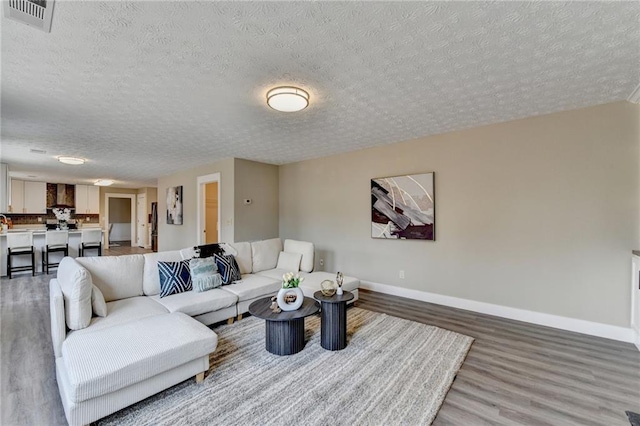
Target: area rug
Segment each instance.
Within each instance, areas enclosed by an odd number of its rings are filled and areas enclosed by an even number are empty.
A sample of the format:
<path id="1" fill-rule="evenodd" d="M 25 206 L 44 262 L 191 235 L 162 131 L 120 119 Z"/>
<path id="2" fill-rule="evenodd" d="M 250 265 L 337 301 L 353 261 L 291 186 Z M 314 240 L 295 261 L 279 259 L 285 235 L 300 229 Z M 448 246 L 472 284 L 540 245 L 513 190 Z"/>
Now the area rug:
<path id="1" fill-rule="evenodd" d="M 348 312 L 348 346 L 342 351 L 326 351 L 320 345 L 320 320 L 317 316 L 306 318 L 305 330 L 308 340 L 302 352 L 289 356 L 275 356 L 265 350 L 265 325 L 263 320 L 252 317 L 214 329 L 219 337 L 218 348 L 211 357 L 211 366 L 204 383 L 197 384 L 191 379 L 99 421 L 98 425 L 344 425 L 371 425 L 386 424 L 425 425 L 433 421 L 473 341 L 471 337 L 435 327 L 352 307 Z"/>

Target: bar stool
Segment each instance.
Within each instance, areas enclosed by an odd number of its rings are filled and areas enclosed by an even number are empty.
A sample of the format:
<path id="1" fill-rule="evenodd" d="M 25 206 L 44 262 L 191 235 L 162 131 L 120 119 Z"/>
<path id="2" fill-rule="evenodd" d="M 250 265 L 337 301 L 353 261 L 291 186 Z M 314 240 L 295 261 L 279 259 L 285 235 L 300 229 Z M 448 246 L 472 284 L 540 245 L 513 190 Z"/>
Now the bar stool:
<path id="1" fill-rule="evenodd" d="M 63 252 L 64 256 L 68 256 L 69 254 L 68 244 L 69 234 L 66 230 L 60 231 L 47 231 L 45 235 L 45 245 L 42 250 L 42 268 L 45 273 L 49 275 L 49 267 L 57 267 L 60 263 L 50 263 L 49 256 L 51 252 Z"/>
<path id="2" fill-rule="evenodd" d="M 33 234 L 30 232 L 21 232 L 19 233 L 7 233 L 7 240 L 8 253 L 7 260 L 7 272 L 8 278 L 12 278 L 12 272 L 32 270 L 32 276 L 35 276 L 35 254 L 33 244 Z M 31 259 L 31 265 L 23 266 L 12 266 L 12 256 L 30 255 Z"/>
<path id="3" fill-rule="evenodd" d="M 79 252 L 80 257 L 84 256 L 85 249 L 97 249 L 98 256 L 102 256 L 102 235 L 103 233 L 101 229 L 83 229 L 81 232 L 81 242 Z"/>

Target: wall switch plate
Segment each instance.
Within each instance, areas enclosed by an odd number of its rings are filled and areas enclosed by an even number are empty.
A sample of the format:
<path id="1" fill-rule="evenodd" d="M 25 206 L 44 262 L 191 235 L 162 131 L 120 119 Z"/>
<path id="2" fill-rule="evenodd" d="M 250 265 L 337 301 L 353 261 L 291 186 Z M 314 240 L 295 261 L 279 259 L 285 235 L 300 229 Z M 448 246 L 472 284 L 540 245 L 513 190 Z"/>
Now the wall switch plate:
<path id="1" fill-rule="evenodd" d="M 324 266 L 324 259 L 320 259 L 319 262 L 320 266 Z"/>
<path id="2" fill-rule="evenodd" d="M 399 277 L 400 279 L 404 279 L 405 277 L 405 272 L 404 270 L 400 270 L 399 273 Z"/>

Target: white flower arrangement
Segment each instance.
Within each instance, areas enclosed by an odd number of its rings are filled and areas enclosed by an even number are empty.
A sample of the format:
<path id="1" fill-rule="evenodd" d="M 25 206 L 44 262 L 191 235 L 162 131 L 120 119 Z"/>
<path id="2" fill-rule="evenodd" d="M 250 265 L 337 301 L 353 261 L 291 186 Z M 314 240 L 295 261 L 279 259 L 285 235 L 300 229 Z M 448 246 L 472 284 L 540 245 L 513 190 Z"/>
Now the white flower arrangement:
<path id="1" fill-rule="evenodd" d="M 298 288 L 300 283 L 305 279 L 298 274 L 294 274 L 293 272 L 290 272 L 283 275 L 283 279 L 282 288 L 288 289 L 291 288 Z"/>
<path id="2" fill-rule="evenodd" d="M 70 220 L 71 218 L 71 212 L 69 208 L 60 209 L 58 208 L 53 208 L 52 210 L 58 221 L 62 221 L 66 222 Z"/>

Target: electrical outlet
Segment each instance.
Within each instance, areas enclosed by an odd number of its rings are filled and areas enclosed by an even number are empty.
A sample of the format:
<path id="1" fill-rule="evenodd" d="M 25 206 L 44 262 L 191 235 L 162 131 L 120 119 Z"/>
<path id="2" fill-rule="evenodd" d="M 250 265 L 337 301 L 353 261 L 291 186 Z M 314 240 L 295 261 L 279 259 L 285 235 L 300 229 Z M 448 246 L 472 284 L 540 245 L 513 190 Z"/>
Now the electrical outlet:
<path id="1" fill-rule="evenodd" d="M 401 279 L 405 279 L 405 272 L 404 270 L 400 270 L 399 273 L 399 278 Z"/>
<path id="2" fill-rule="evenodd" d="M 84 221 L 89 222 L 90 221 L 90 217 L 86 217 L 86 220 Z"/>
<path id="3" fill-rule="evenodd" d="M 37 220 L 38 222 L 42 222 L 42 217 L 38 217 Z"/>
<path id="4" fill-rule="evenodd" d="M 324 259 L 320 259 L 319 262 L 320 266 L 324 266 Z"/>

